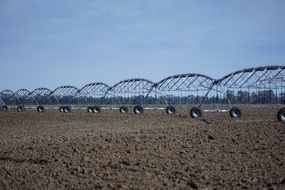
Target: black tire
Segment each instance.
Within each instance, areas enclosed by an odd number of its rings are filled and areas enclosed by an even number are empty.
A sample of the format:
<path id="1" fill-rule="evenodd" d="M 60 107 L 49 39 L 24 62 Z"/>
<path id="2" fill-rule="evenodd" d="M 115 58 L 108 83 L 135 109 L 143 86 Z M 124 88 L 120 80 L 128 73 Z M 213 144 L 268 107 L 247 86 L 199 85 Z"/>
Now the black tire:
<path id="1" fill-rule="evenodd" d="M 235 118 L 240 118 L 242 114 L 241 110 L 237 107 L 233 107 L 230 111 L 229 114 L 230 112 L 230 117 Z"/>
<path id="2" fill-rule="evenodd" d="M 89 106 L 88 108 L 87 106 L 87 113 L 93 113 L 93 107 Z"/>
<path id="3" fill-rule="evenodd" d="M 64 106 L 60 106 L 59 108 L 59 112 L 64 112 Z"/>
<path id="4" fill-rule="evenodd" d="M 166 109 L 166 114 L 172 115 L 176 114 L 176 109 L 172 106 L 168 106 Z"/>
<path id="5" fill-rule="evenodd" d="M 24 107 L 22 106 L 17 106 L 16 110 L 19 112 L 23 112 L 24 111 Z"/>
<path id="6" fill-rule="evenodd" d="M 97 106 L 93 106 L 92 108 L 92 112 L 95 113 L 101 113 L 101 108 Z"/>
<path id="7" fill-rule="evenodd" d="M 285 108 L 282 108 L 278 111 L 277 116 L 278 121 L 279 121 L 285 124 Z"/>
<path id="8" fill-rule="evenodd" d="M 134 114 L 143 114 L 144 112 L 144 108 L 142 106 L 136 105 L 138 106 L 135 106 L 133 110 L 134 112 Z"/>
<path id="9" fill-rule="evenodd" d="M 2 111 L 7 112 L 9 108 L 8 107 L 7 105 L 4 105 L 1 107 Z"/>
<path id="10" fill-rule="evenodd" d="M 203 116 L 203 113 L 201 109 L 197 107 L 193 107 L 190 111 L 190 116 L 193 118 L 198 118 Z"/>
<path id="11" fill-rule="evenodd" d="M 119 108 L 120 113 L 124 114 L 128 113 L 128 108 L 124 106 L 121 106 L 120 109 Z"/>
<path id="12" fill-rule="evenodd" d="M 37 106 L 37 111 L 40 112 L 44 112 L 45 110 L 43 106 Z"/>
<path id="13" fill-rule="evenodd" d="M 68 106 L 66 106 L 63 108 L 65 113 L 70 113 L 71 112 L 71 108 Z"/>

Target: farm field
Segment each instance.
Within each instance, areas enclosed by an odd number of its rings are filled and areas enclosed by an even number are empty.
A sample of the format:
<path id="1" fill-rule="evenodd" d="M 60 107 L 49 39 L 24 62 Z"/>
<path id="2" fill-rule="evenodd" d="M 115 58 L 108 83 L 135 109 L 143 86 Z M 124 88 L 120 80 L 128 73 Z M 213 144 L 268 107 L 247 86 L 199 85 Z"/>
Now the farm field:
<path id="1" fill-rule="evenodd" d="M 285 125 L 276 120 L 277 108 L 242 108 L 243 114 L 241 119 L 231 119 L 227 113 L 205 113 L 203 119 L 192 119 L 187 109 L 178 109 L 176 115 L 166 115 L 163 110 L 146 110 L 143 115 L 135 115 L 131 113 L 125 115 L 118 113 L 118 110 L 105 110 L 100 114 L 88 114 L 82 110 L 74 110 L 67 114 L 52 110 L 48 110 L 44 113 L 28 110 L 22 113 L 10 110 L 6 112 L 0 112 L 0 189 L 244 189 L 285 189 Z"/>

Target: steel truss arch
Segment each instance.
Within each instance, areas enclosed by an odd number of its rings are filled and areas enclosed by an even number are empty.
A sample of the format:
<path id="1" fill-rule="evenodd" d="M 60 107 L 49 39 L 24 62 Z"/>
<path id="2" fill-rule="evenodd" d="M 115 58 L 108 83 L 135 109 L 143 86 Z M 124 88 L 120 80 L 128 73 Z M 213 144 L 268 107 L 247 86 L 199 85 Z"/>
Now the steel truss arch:
<path id="1" fill-rule="evenodd" d="M 157 83 L 155 85 L 155 89 L 158 93 L 159 94 L 159 98 L 164 100 L 164 101 L 167 105 L 186 104 L 199 104 L 204 96 L 209 94 L 206 93 L 211 90 L 214 83 L 215 83 L 215 79 L 212 78 L 206 75 L 201 74 L 197 73 L 188 73 L 184 74 L 180 74 L 169 76 L 163 79 Z"/>
<path id="2" fill-rule="evenodd" d="M 231 73 L 227 75 L 216 81 L 217 85 L 226 92 L 228 99 L 230 103 L 239 104 L 245 104 L 249 103 L 258 104 L 268 104 L 285 103 L 285 66 L 273 65 L 275 66 L 267 66 L 248 68 L 239 70 Z"/>
<path id="3" fill-rule="evenodd" d="M 6 90 L 2 90 L 0 93 L 0 102 L 1 106 L 3 105 L 7 105 L 12 103 L 11 100 L 13 96 L 14 92 L 12 90 L 4 89 Z"/>
<path id="4" fill-rule="evenodd" d="M 27 99 L 32 99 L 37 106 L 46 104 L 48 100 L 48 96 L 50 95 L 51 91 L 50 89 L 42 87 L 38 88 L 37 88 L 32 91 L 28 94 Z M 31 104 L 33 104 L 32 101 Z"/>
<path id="5" fill-rule="evenodd" d="M 80 91 L 77 87 L 68 85 L 64 85 L 66 86 L 60 86 L 58 87 L 49 94 L 48 97 L 53 103 L 55 102 L 51 99 L 53 98 L 55 99 L 57 104 L 59 105 L 66 104 L 77 104 L 77 101 L 75 97 L 78 92 Z"/>
<path id="6" fill-rule="evenodd" d="M 29 90 L 25 89 L 21 89 L 17 90 L 13 95 L 12 98 L 16 99 L 16 100 L 18 103 L 18 105 L 22 105 L 22 106 L 27 103 L 27 98 L 30 92 Z"/>
<path id="7" fill-rule="evenodd" d="M 156 89 L 158 89 L 161 91 L 180 91 L 203 90 L 207 90 L 212 84 L 215 80 L 212 78 L 208 76 L 202 74 L 194 73 L 189 73 L 187 74 L 182 74 L 174 75 L 167 77 L 156 83 Z"/>
<path id="8" fill-rule="evenodd" d="M 4 90 L 0 92 L 0 96 L 2 104 L 11 105 L 11 104 L 15 104 L 22 105 L 24 103 L 25 99 L 30 92 L 29 90 L 25 89 L 20 89 L 15 92 L 14 92 L 10 90 Z"/>
<path id="9" fill-rule="evenodd" d="M 101 97 L 105 96 L 106 92 L 110 89 L 110 86 L 102 82 L 93 82 L 95 83 L 90 83 L 84 86 L 78 91 L 77 96 L 81 96 L 85 97 L 90 96 Z"/>
<path id="10" fill-rule="evenodd" d="M 144 103 L 146 99 L 151 92 L 154 87 L 155 83 L 149 80 L 142 78 L 132 78 L 134 79 L 129 79 L 123 80 L 117 83 L 109 89 L 106 95 L 108 96 L 107 98 L 108 100 L 108 97 L 114 100 L 115 98 L 115 102 L 121 104 L 136 104 L 140 105 Z"/>
<path id="11" fill-rule="evenodd" d="M 6 89 L 0 92 L 0 96 L 1 98 L 4 97 L 11 97 L 16 93 L 11 90 Z"/>
<path id="12" fill-rule="evenodd" d="M 285 81 L 285 66 L 262 66 L 264 67 L 260 67 L 248 68 L 236 71 L 225 76 L 218 80 L 217 79 L 217 84 L 230 88 L 256 88 L 263 87 L 261 88 L 272 86 L 272 85 L 276 85 L 280 82 Z"/>
<path id="13" fill-rule="evenodd" d="M 58 87 L 49 94 L 49 97 L 56 96 L 75 96 L 79 91 L 80 90 L 76 87 L 68 85 L 64 85 L 66 86 L 60 86 Z"/>
<path id="14" fill-rule="evenodd" d="M 52 91 L 50 89 L 41 87 L 42 88 L 37 88 L 32 91 L 28 94 L 28 97 L 44 96 L 48 96 Z"/>
<path id="15" fill-rule="evenodd" d="M 13 95 L 13 97 L 18 98 L 26 98 L 30 93 L 30 91 L 26 89 L 20 89 L 16 91 Z"/>
<path id="16" fill-rule="evenodd" d="M 104 100 L 107 93 L 110 88 L 110 86 L 102 82 L 93 82 L 95 83 L 90 83 L 84 86 L 80 89 L 76 95 L 79 99 L 80 100 L 84 99 L 85 104 L 90 105 L 99 105 L 104 103 Z"/>
<path id="17" fill-rule="evenodd" d="M 134 79 L 129 79 L 123 80 L 117 83 L 112 87 L 108 90 L 111 92 L 116 93 L 127 93 L 146 92 L 148 93 L 153 87 L 154 84 L 155 86 L 155 83 L 149 80 L 142 78 L 132 78 Z"/>

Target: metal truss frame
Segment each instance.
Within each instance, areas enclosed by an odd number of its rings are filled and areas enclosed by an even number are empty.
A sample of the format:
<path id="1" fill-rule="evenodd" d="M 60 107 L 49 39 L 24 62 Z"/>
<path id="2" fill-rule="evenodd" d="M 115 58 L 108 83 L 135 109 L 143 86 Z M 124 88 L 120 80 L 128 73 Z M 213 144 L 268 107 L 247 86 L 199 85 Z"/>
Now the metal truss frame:
<path id="1" fill-rule="evenodd" d="M 7 98 L 11 99 L 15 93 L 13 91 L 6 89 L 4 91 L 3 89 L 0 93 L 0 97 L 1 105 L 5 105 L 8 103 L 6 102 L 5 101 L 6 97 Z"/>
<path id="2" fill-rule="evenodd" d="M 117 83 L 108 90 L 106 94 L 105 99 L 108 96 L 112 97 L 119 100 L 117 100 L 119 104 L 122 104 L 120 98 L 124 98 L 129 99 L 140 97 L 137 103 L 136 104 L 140 105 L 144 104 L 145 101 L 148 96 L 152 91 L 155 85 L 155 83 L 149 80 L 142 78 L 135 78 L 131 79 L 123 80 Z"/>
<path id="3" fill-rule="evenodd" d="M 6 89 L 6 90 L 1 91 L 0 93 L 0 97 L 11 97 L 16 93 L 11 90 Z"/>
<path id="4" fill-rule="evenodd" d="M 162 97 L 167 105 L 169 105 L 168 96 L 180 96 L 181 99 L 183 95 L 184 96 L 188 96 L 191 94 L 205 92 L 209 91 L 212 87 L 213 82 L 214 83 L 215 79 L 205 75 L 197 73 L 188 73 L 184 74 L 180 74 L 169 76 L 163 79 L 157 83 L 155 85 L 155 89 L 158 94 Z"/>
<path id="5" fill-rule="evenodd" d="M 32 98 L 36 104 L 37 105 L 39 105 L 39 99 L 42 98 L 46 100 L 52 91 L 50 89 L 42 87 L 43 88 L 37 88 L 32 91 L 28 94 L 27 98 Z"/>
<path id="6" fill-rule="evenodd" d="M 76 96 L 80 98 L 81 97 L 82 97 L 87 105 L 89 105 L 91 104 L 89 100 L 87 99 L 91 99 L 94 100 L 94 99 L 98 100 L 98 105 L 102 104 L 103 100 L 107 93 L 110 88 L 111 87 L 102 82 L 97 82 L 93 83 L 90 83 L 84 86 L 77 92 Z"/>
<path id="7" fill-rule="evenodd" d="M 217 84 L 223 88 L 228 92 L 237 92 L 237 91 L 246 93 L 248 96 L 247 100 L 250 104 L 251 100 L 251 93 L 254 92 L 257 94 L 262 93 L 268 93 L 268 96 L 271 96 L 268 91 L 272 91 L 275 96 L 275 103 L 279 102 L 278 101 L 278 94 L 285 94 L 285 66 L 281 66 L 275 65 L 277 66 L 267 66 L 243 69 L 229 74 L 222 78 L 217 80 Z"/>
<path id="8" fill-rule="evenodd" d="M 18 98 L 26 98 L 30 92 L 29 90 L 25 89 L 20 89 L 16 91 L 13 95 L 13 97 Z"/>
<path id="9" fill-rule="evenodd" d="M 157 89 L 159 89 L 161 91 L 185 91 L 202 90 L 207 90 L 215 80 L 212 78 L 208 76 L 196 73 L 190 73 L 186 74 L 180 74 L 167 77 L 164 79 L 163 79 L 155 85 Z"/>
<path id="10" fill-rule="evenodd" d="M 278 88 L 278 83 L 284 81 L 285 81 L 285 66 L 265 66 L 263 67 L 250 68 L 239 70 L 237 71 L 229 74 L 218 80 L 217 79 L 217 84 L 229 88 L 261 88 L 267 87 L 265 88 L 272 88 L 275 84 Z"/>
<path id="11" fill-rule="evenodd" d="M 102 82 L 96 82 L 88 84 L 79 89 L 73 86 L 60 86 L 52 91 L 47 88 L 37 88 L 32 91 L 25 89 L 20 89 L 15 92 L 8 90 L 4 90 L 0 92 L 0 105 L 11 104 L 16 104 L 23 105 L 30 97 L 38 105 L 40 104 L 39 99 L 43 102 L 49 99 L 52 103 L 56 103 L 49 98 L 53 97 L 58 105 L 61 105 L 61 100 L 65 102 L 64 104 L 74 104 L 78 105 L 78 98 L 83 98 L 86 105 L 91 105 L 90 101 L 96 102 L 97 105 L 105 104 L 112 105 L 119 105 L 123 104 L 132 105 L 153 104 L 157 104 L 156 100 L 162 101 L 168 105 L 176 101 L 180 96 L 183 100 L 183 105 L 192 98 L 198 97 L 196 102 L 190 102 L 194 104 L 198 103 L 198 107 L 208 103 L 215 103 L 214 98 L 216 94 L 223 94 L 224 97 L 217 96 L 217 99 L 224 103 L 228 102 L 231 106 L 232 102 L 230 97 L 230 93 L 234 94 L 232 99 L 237 99 L 237 93 L 244 93 L 249 95 L 268 92 L 272 93 L 274 98 L 269 98 L 270 101 L 275 98 L 285 104 L 285 66 L 273 65 L 275 66 L 265 66 L 242 69 L 231 73 L 217 80 L 203 74 L 193 73 L 180 74 L 169 76 L 156 83 L 143 78 L 135 78 L 123 80 L 110 87 L 110 86 Z M 175 101 L 170 102 L 172 96 Z M 263 102 L 269 102 L 267 100 Z M 251 102 L 249 98 L 249 103 Z"/>
<path id="12" fill-rule="evenodd" d="M 30 91 L 26 89 L 20 89 L 18 90 L 13 94 L 12 98 L 15 98 L 17 101 L 19 105 L 24 105 L 24 102 L 22 101 L 26 101 L 25 100 L 28 96 L 30 93 Z"/>
<path id="13" fill-rule="evenodd" d="M 239 91 L 243 89 L 249 94 L 252 90 L 256 91 L 263 90 L 275 90 L 276 96 L 277 97 L 278 90 L 281 90 L 281 93 L 285 88 L 285 66 L 274 66 L 268 66 L 248 68 L 236 71 L 229 74 L 225 76 L 220 79 L 214 81 L 211 87 L 207 93 L 199 106 L 200 107 L 203 103 L 207 96 L 214 87 L 221 89 L 217 91 L 224 93 L 227 99 L 230 105 L 231 103 L 228 92 L 232 90 L 235 91 Z"/>
<path id="14" fill-rule="evenodd" d="M 54 97 L 56 100 L 59 106 L 60 105 L 61 105 L 60 101 L 63 97 L 70 96 L 74 98 L 76 95 L 80 90 L 77 88 L 73 86 L 67 85 L 63 86 L 60 86 L 56 88 L 56 89 L 49 93 L 48 98 L 50 98 Z"/>

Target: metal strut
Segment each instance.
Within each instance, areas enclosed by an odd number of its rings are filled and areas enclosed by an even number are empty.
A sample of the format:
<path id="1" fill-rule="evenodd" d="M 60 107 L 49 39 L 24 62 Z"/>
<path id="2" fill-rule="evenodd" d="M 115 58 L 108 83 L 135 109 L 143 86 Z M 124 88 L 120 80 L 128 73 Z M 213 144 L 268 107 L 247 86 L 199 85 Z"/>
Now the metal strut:
<path id="1" fill-rule="evenodd" d="M 206 99 L 208 95 L 212 89 L 216 84 L 216 82 L 213 82 L 210 87 L 209 87 L 207 92 L 204 97 L 200 103 L 198 107 L 202 107 L 201 106 L 204 102 Z"/>

